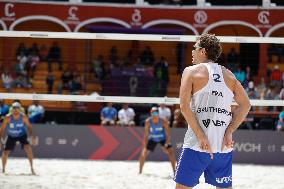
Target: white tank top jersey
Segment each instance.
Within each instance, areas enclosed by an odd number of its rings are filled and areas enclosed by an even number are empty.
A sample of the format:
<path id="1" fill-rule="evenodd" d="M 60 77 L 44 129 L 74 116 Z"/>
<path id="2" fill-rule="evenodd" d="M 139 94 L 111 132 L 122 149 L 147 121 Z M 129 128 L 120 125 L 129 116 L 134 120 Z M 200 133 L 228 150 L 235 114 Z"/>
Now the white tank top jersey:
<path id="1" fill-rule="evenodd" d="M 222 147 L 223 139 L 225 131 L 232 119 L 231 106 L 234 96 L 233 92 L 229 89 L 225 83 L 222 71 L 222 67 L 216 63 L 200 63 L 205 66 L 206 66 L 209 74 L 209 79 L 207 84 L 200 90 L 193 94 L 191 102 L 190 107 L 192 111 L 195 115 L 197 119 L 199 126 L 201 127 L 208 139 L 213 153 L 227 153 L 232 151 L 232 148 L 226 148 L 222 151 Z M 187 131 L 185 135 L 183 147 L 186 148 L 190 148 L 197 151 L 203 151 L 200 147 L 196 136 L 190 126 L 189 126 Z"/>

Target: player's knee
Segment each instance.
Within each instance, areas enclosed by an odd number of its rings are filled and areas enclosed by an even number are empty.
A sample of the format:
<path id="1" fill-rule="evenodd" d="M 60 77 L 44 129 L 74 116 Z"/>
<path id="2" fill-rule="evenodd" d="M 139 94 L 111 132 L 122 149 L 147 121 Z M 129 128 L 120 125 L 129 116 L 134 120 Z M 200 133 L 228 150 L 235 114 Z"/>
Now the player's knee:
<path id="1" fill-rule="evenodd" d="M 23 146 L 24 150 L 30 150 L 30 146 L 29 145 L 25 145 Z"/>

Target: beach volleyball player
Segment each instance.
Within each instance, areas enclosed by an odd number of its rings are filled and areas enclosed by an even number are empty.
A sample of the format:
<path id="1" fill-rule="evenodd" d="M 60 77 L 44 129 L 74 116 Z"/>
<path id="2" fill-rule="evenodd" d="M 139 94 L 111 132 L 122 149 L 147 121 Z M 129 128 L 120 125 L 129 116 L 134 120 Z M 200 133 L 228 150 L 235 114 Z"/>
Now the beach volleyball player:
<path id="1" fill-rule="evenodd" d="M 192 51 L 193 63 L 195 65 L 185 68 L 182 77 L 180 91 L 180 105 L 182 113 L 188 124 L 188 129 L 185 135 L 183 147 L 178 161 L 174 179 L 176 183 L 176 189 L 187 189 L 192 188 L 198 184 L 201 174 L 204 173 L 206 183 L 216 186 L 216 188 L 232 188 L 232 158 L 233 144 L 232 135 L 245 118 L 251 106 L 247 95 L 244 89 L 240 83 L 231 72 L 224 67 L 215 62 L 220 55 L 222 50 L 220 42 L 215 35 L 209 34 L 204 34 L 197 39 Z M 233 114 L 231 111 L 231 104 L 234 99 L 238 105 Z"/>
<path id="2" fill-rule="evenodd" d="M 144 140 L 144 147 L 142 151 L 141 155 L 139 159 L 139 174 L 143 173 L 142 172 L 146 157 L 150 154 L 149 153 L 154 151 L 155 147 L 159 144 L 161 145 L 163 152 L 165 152 L 168 156 L 172 166 L 173 171 L 175 171 L 176 160 L 175 157 L 174 153 L 170 140 L 170 129 L 168 123 L 168 121 L 159 117 L 159 111 L 157 107 L 152 107 L 150 111 L 151 112 L 151 116 L 150 117 L 146 119 L 145 123 Z"/>
<path id="3" fill-rule="evenodd" d="M 27 132 L 33 141 L 30 142 L 34 143 L 35 139 L 32 135 L 32 126 L 29 121 L 28 117 L 20 111 L 21 105 L 19 102 L 14 102 L 12 105 L 12 113 L 7 115 L 4 119 L 0 129 L 0 137 L 3 137 L 6 129 L 7 127 L 7 133 L 8 137 L 3 149 L 2 156 L 2 172 L 5 173 L 5 170 L 8 157 L 10 153 L 14 148 L 16 144 L 17 141 L 21 143 L 22 147 L 26 153 L 30 163 L 31 173 L 35 176 L 35 172 L 33 166 L 33 154 L 32 149 L 28 141 L 28 137 Z M 1 142 L 2 144 L 2 140 L 1 138 Z"/>

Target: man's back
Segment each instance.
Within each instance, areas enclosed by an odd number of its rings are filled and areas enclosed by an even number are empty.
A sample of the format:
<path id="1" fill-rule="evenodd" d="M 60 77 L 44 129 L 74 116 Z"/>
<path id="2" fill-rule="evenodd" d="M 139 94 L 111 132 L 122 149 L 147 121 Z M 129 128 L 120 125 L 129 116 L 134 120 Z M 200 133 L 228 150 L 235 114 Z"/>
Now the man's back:
<path id="1" fill-rule="evenodd" d="M 226 69 L 215 63 L 200 63 L 200 64 L 189 69 L 193 69 L 192 82 L 192 96 L 191 109 L 194 113 L 200 126 L 207 137 L 211 145 L 212 152 L 221 152 L 223 138 L 225 131 L 227 127 L 230 123 L 232 118 L 231 106 L 234 96 L 233 92 L 233 88 L 235 81 L 234 77 Z M 191 148 L 197 151 L 202 151 L 198 145 L 197 139 L 190 127 L 185 137 L 184 146 L 185 147 Z M 231 151 L 233 149 L 229 149 L 224 151 L 225 152 Z"/>

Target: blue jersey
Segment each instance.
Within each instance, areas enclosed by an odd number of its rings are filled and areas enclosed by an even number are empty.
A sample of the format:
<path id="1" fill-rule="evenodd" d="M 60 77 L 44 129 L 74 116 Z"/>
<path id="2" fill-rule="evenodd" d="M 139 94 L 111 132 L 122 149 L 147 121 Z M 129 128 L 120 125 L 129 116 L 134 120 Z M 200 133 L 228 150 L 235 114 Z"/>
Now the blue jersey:
<path id="1" fill-rule="evenodd" d="M 8 116 L 10 117 L 10 121 L 7 126 L 8 134 L 8 136 L 15 137 L 20 137 L 26 134 L 27 133 L 26 126 L 24 123 L 23 119 L 23 115 L 21 113 L 19 119 L 15 120 L 12 115 Z"/>
<path id="2" fill-rule="evenodd" d="M 117 110 L 116 109 L 112 107 L 113 108 L 105 107 L 104 107 L 101 112 L 101 115 L 105 118 L 111 120 L 113 120 L 117 114 Z"/>
<path id="3" fill-rule="evenodd" d="M 160 118 L 157 124 L 153 123 L 153 121 L 154 120 L 150 119 L 150 130 L 148 139 L 153 141 L 158 142 L 165 140 L 166 140 L 165 130 L 164 130 L 162 118 L 161 120 Z"/>

